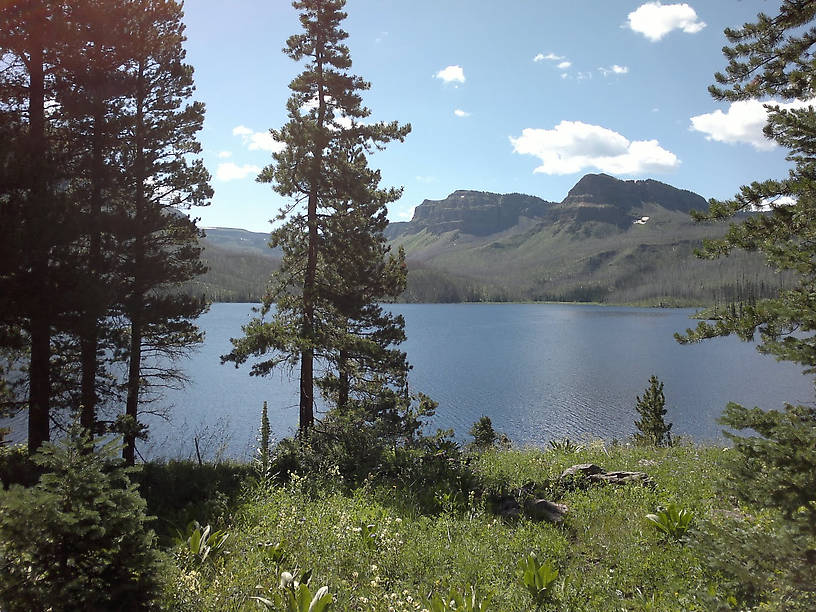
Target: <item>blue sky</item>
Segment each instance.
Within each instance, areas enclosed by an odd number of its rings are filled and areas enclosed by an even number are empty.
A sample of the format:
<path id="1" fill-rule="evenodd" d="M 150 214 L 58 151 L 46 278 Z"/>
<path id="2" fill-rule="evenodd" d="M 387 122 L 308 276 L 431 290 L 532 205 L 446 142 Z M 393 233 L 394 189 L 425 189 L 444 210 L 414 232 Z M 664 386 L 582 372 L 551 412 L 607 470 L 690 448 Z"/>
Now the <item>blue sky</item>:
<path id="1" fill-rule="evenodd" d="M 373 84 L 364 97 L 376 120 L 410 122 L 413 130 L 404 143 L 394 143 L 369 161 L 382 170 L 383 186 L 404 186 L 404 196 L 389 208 L 392 221 L 407 220 L 422 199 L 440 199 L 457 189 L 476 189 L 501 193 L 520 192 L 559 202 L 585 173 L 604 172 L 620 178 L 654 178 L 708 197 L 730 198 L 742 183 L 786 174 L 784 151 L 763 140 L 764 109 L 757 103 L 728 104 L 714 101 L 706 91 L 715 71 L 725 68 L 723 28 L 752 21 L 760 10 L 773 15 L 780 2 L 763 0 L 694 0 L 690 3 L 584 0 L 565 2 L 538 0 L 348 0 L 345 24 L 354 72 Z M 280 53 L 287 36 L 300 31 L 296 12 L 286 0 L 186 0 L 187 61 L 195 67 L 196 97 L 207 105 L 206 125 L 200 137 L 215 193 L 211 206 L 194 210 L 203 227 L 235 227 L 268 232 L 270 221 L 284 202 L 268 185 L 254 182 L 258 171 L 270 161 L 275 144 L 267 132 L 284 124 L 289 81 L 303 68 Z"/>

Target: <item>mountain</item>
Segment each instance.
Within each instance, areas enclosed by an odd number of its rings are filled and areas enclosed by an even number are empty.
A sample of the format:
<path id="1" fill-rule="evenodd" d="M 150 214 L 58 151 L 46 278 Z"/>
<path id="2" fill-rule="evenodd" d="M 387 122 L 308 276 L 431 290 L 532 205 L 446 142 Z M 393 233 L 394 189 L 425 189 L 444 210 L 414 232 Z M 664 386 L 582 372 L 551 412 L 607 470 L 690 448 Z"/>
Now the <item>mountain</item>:
<path id="1" fill-rule="evenodd" d="M 682 212 L 687 215 L 693 209 L 706 210 L 708 205 L 705 199 L 695 193 L 652 180 L 623 181 L 605 174 L 590 174 L 583 177 L 560 203 L 549 202 L 534 196 L 513 193 L 505 195 L 459 189 L 442 200 L 425 200 L 416 207 L 412 221 L 391 224 L 387 232 L 389 240 L 427 230 L 430 234 L 440 235 L 450 231 L 457 231 L 474 236 L 489 236 L 523 224 L 527 220 L 548 220 L 553 223 L 568 221 L 580 223 L 591 221 L 602 222 L 625 228 L 641 218 L 640 212 L 652 203 L 668 211 Z"/>
<path id="2" fill-rule="evenodd" d="M 269 233 L 252 232 L 245 229 L 213 227 L 214 228 L 204 228 L 205 237 L 204 242 L 222 249 L 235 252 L 245 252 L 259 254 L 267 257 L 272 256 L 280 259 L 281 255 L 280 249 L 269 249 Z"/>
<path id="3" fill-rule="evenodd" d="M 477 236 L 485 236 L 503 231 L 518 224 L 521 218 L 541 216 L 554 204 L 533 196 L 514 193 L 505 195 L 467 190 L 457 190 L 442 201 L 425 200 L 415 208 L 413 219 L 407 223 L 392 223 L 385 234 L 391 239 L 406 231 L 415 233 L 424 229 L 436 234 L 454 230 Z"/>
<path id="4" fill-rule="evenodd" d="M 722 235 L 724 226 L 693 223 L 689 210 L 707 210 L 707 201 L 699 195 L 655 180 L 620 180 L 604 174 L 589 174 L 580 179 L 561 202 L 550 202 L 531 195 L 458 190 L 441 200 L 425 200 L 416 207 L 411 222 L 390 223 L 385 233 L 393 248 L 405 248 L 409 271 L 405 301 L 431 302 L 537 300 L 686 305 L 695 305 L 769 295 L 787 279 L 772 272 L 758 256 L 739 252 L 715 261 L 701 261 L 693 255 L 704 239 Z M 268 234 L 228 228 L 212 228 L 206 230 L 204 257 L 211 269 L 194 287 L 216 301 L 258 301 L 270 274 L 279 264 L 281 253 L 268 248 Z"/>
<path id="5" fill-rule="evenodd" d="M 258 302 L 261 298 L 270 275 L 279 266 L 281 255 L 280 249 L 270 249 L 268 245 L 269 234 L 231 228 L 206 228 L 201 242 L 203 249 L 202 257 L 208 267 L 208 272 L 187 284 L 186 290 L 196 294 L 202 294 L 212 301 L 225 302 Z"/>
<path id="6" fill-rule="evenodd" d="M 652 179 L 623 181 L 605 174 L 587 174 L 570 191 L 561 204 L 565 207 L 586 207 L 615 208 L 622 211 L 628 211 L 649 203 L 655 203 L 666 209 L 688 213 L 692 210 L 707 210 L 708 206 L 706 200 L 699 195 L 687 190 L 682 190 Z"/>
<path id="7" fill-rule="evenodd" d="M 767 269 L 758 257 L 741 253 L 713 262 L 699 260 L 693 255 L 704 239 L 723 234 L 724 227 L 693 223 L 688 214 L 691 209 L 707 210 L 707 201 L 697 194 L 654 180 L 623 181 L 604 174 L 584 175 L 559 204 L 517 194 L 504 195 L 471 191 L 456 191 L 443 200 L 426 200 L 418 206 L 411 222 L 392 224 L 387 233 L 394 247 L 404 247 L 409 265 L 409 285 L 405 297 L 408 301 L 550 300 L 659 304 L 700 304 L 747 295 L 764 295 L 784 281 Z"/>

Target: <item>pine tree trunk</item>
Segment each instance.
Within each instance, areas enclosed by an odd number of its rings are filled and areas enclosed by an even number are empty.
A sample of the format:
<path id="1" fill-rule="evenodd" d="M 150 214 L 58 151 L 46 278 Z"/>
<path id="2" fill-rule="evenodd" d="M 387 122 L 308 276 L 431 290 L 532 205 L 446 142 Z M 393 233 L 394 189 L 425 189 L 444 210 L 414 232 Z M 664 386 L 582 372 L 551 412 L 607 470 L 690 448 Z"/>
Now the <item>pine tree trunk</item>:
<path id="1" fill-rule="evenodd" d="M 43 27 L 32 27 L 29 36 L 30 77 L 29 98 L 29 132 L 31 151 L 32 183 L 31 188 L 33 203 L 28 209 L 27 229 L 32 240 L 32 271 L 31 282 L 38 286 L 32 293 L 35 299 L 30 317 L 30 345 L 28 449 L 31 454 L 50 438 L 50 385 L 51 326 L 47 292 L 48 278 L 48 245 L 42 243 L 42 235 L 37 236 L 32 233 L 38 219 L 46 218 L 45 209 L 49 205 L 46 186 L 45 158 L 46 154 L 44 98 L 45 94 L 43 43 Z M 45 10 L 42 2 L 34 2 L 31 8 L 33 19 L 45 25 Z"/>
<path id="2" fill-rule="evenodd" d="M 81 406 L 80 423 L 87 431 L 94 432 L 97 397 L 96 392 L 96 379 L 98 368 L 97 354 L 99 337 L 99 319 L 101 291 L 90 291 L 91 298 L 86 304 L 81 335 Z M 101 240 L 100 223 L 102 211 L 102 187 L 104 168 L 104 161 L 102 148 L 104 112 L 101 102 L 97 101 L 93 120 L 92 167 L 91 174 L 92 188 L 90 200 L 88 268 L 89 282 L 96 288 L 100 288 L 99 274 L 102 272 L 100 263 L 101 253 Z"/>
<path id="3" fill-rule="evenodd" d="M 323 159 L 323 147 L 322 137 L 317 137 L 313 152 L 313 164 L 311 172 L 310 189 L 307 206 L 307 220 L 308 234 L 307 259 L 303 290 L 303 305 L 304 315 L 302 327 L 302 337 L 309 342 L 314 339 L 314 317 L 315 313 L 314 298 L 316 283 L 318 232 L 317 217 L 317 208 Z M 307 433 L 314 423 L 314 395 L 313 350 L 309 348 L 301 352 L 300 394 L 300 419 L 299 430 L 302 435 Z M 319 133 L 324 129 L 326 109 L 323 80 L 323 61 L 321 49 L 324 42 L 319 39 L 317 43 L 316 65 L 318 86 L 318 103 L 317 126 Z"/>
<path id="4" fill-rule="evenodd" d="M 40 309 L 31 316 L 30 343 L 31 354 L 29 372 L 29 386 L 28 450 L 31 455 L 45 442 L 50 440 L 50 372 L 51 330 L 47 314 Z"/>
<path id="5" fill-rule="evenodd" d="M 341 412 L 345 410 L 348 404 L 349 396 L 349 390 L 348 355 L 347 351 L 343 350 L 339 351 L 338 366 L 339 388 L 338 392 L 337 407 Z"/>
<path id="6" fill-rule="evenodd" d="M 307 213 L 308 233 L 308 241 L 307 262 L 304 280 L 303 295 L 303 302 L 304 312 L 301 332 L 303 339 L 310 341 L 314 334 L 314 306 L 313 299 L 316 277 L 317 255 L 317 225 L 316 220 L 317 198 L 314 190 L 309 196 Z M 314 395 L 313 352 L 311 348 L 301 351 L 299 423 L 299 430 L 302 435 L 308 435 L 308 430 L 314 425 Z"/>
<path id="7" fill-rule="evenodd" d="M 141 316 L 142 304 L 141 296 L 139 296 L 134 305 L 131 321 L 130 356 L 127 389 L 126 409 L 125 414 L 137 422 L 140 387 L 142 328 Z M 135 463 L 135 444 L 136 440 L 135 431 L 128 430 L 124 436 L 123 458 L 126 464 L 132 467 Z"/>
<path id="8" fill-rule="evenodd" d="M 131 328 L 129 366 L 127 387 L 126 416 L 132 417 L 134 425 L 138 423 L 138 409 L 141 384 L 141 352 L 143 336 L 144 293 L 142 285 L 142 278 L 145 255 L 143 219 L 145 204 L 145 184 L 146 176 L 144 142 L 144 62 L 140 62 L 136 96 L 135 141 L 135 208 L 134 212 L 135 234 L 133 261 L 133 295 L 129 313 Z M 135 446 L 136 440 L 135 431 L 128 431 L 124 437 L 123 458 L 128 466 L 135 465 Z"/>

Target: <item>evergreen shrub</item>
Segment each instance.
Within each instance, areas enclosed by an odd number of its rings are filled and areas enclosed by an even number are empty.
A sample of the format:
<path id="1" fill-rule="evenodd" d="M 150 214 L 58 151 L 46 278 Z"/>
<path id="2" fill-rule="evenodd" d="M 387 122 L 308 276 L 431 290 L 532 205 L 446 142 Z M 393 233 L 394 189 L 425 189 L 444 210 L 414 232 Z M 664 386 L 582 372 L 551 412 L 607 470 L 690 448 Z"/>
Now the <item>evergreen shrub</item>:
<path id="1" fill-rule="evenodd" d="M 74 610 L 149 610 L 157 593 L 158 553 L 154 547 L 154 534 L 146 528 L 146 505 L 119 459 L 114 457 L 118 448 L 117 442 L 108 442 L 96 453 L 91 438 L 75 423 L 59 444 L 46 443 L 33 459 L 44 471 L 37 484 L 30 488 L 14 485 L 0 493 L 0 608 L 8 612 L 39 610 L 63 611 Z"/>

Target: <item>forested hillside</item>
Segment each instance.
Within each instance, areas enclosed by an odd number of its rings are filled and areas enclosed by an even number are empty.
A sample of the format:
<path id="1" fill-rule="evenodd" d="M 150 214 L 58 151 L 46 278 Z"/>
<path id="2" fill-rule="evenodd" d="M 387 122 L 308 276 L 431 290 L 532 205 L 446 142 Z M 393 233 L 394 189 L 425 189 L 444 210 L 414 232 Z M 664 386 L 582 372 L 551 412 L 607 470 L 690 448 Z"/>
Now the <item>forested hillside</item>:
<path id="1" fill-rule="evenodd" d="M 201 241 L 203 248 L 202 258 L 208 270 L 202 275 L 186 284 L 185 290 L 195 295 L 200 295 L 211 301 L 218 302 L 259 302 L 272 272 L 280 265 L 280 251 L 271 249 L 268 245 L 269 235 L 240 229 L 222 228 L 210 228 L 205 230 L 205 236 Z"/>
<path id="2" fill-rule="evenodd" d="M 689 213 L 692 209 L 707 210 L 708 204 L 701 196 L 654 180 L 622 181 L 602 174 L 584 176 L 560 203 L 548 202 L 534 196 L 459 190 L 440 201 L 426 200 L 417 206 L 411 222 L 391 223 L 386 232 L 392 248 L 405 248 L 409 271 L 407 288 L 400 300 L 411 302 L 511 301 L 526 300 L 679 305 L 712 304 L 768 296 L 782 285 L 785 277 L 770 270 L 758 255 L 740 252 L 714 262 L 697 259 L 694 254 L 704 239 L 723 235 L 726 226 L 694 223 Z M 204 256 L 210 270 L 192 286 L 214 301 L 259 301 L 271 271 L 279 261 L 279 253 L 268 248 L 268 235 L 232 229 L 214 228 L 206 231 Z"/>

